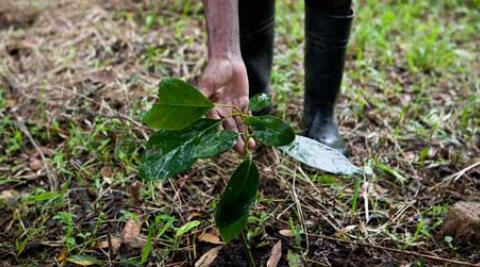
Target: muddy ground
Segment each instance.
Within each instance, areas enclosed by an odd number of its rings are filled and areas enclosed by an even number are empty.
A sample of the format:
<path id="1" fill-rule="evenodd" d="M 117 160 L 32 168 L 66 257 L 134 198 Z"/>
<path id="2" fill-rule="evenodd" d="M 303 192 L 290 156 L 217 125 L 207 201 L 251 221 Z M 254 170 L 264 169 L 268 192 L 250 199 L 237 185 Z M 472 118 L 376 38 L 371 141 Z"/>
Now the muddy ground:
<path id="1" fill-rule="evenodd" d="M 137 169 L 150 130 L 141 124 L 141 115 L 155 98 L 156 86 L 162 77 L 179 77 L 194 83 L 206 62 L 205 36 L 201 4 L 196 1 L 68 0 L 8 1 L 0 2 L 0 219 L 0 266 L 68 266 L 78 264 L 81 255 L 85 264 L 120 266 L 135 265 L 158 266 L 193 266 L 204 253 L 217 246 L 216 241 L 199 238 L 203 232 L 218 236 L 213 223 L 214 206 L 230 175 L 241 158 L 232 151 L 215 160 L 198 162 L 192 170 L 164 184 L 148 183 L 139 180 Z M 258 266 L 265 266 L 274 244 L 281 240 L 282 254 L 279 266 L 450 266 L 480 263 L 480 247 L 473 240 L 462 243 L 440 232 L 450 206 L 458 201 L 480 201 L 480 3 L 476 1 L 361 1 L 356 4 L 357 16 L 349 49 L 342 95 L 337 108 L 341 131 L 349 146 L 351 160 L 372 174 L 364 177 L 341 177 L 316 172 L 291 160 L 277 150 L 261 149 L 256 153 L 262 176 L 259 196 L 249 219 L 247 241 Z M 272 79 L 277 114 L 301 129 L 303 69 L 303 5 L 294 1 L 277 1 L 277 29 L 275 63 Z M 239 239 L 222 247 L 211 266 L 247 266 L 245 247 Z M 136 236 L 143 238 L 152 234 L 152 250 L 142 258 L 143 249 L 125 240 L 125 228 L 129 221 L 139 222 Z M 182 236 L 177 235 L 179 227 L 193 221 L 201 222 Z"/>

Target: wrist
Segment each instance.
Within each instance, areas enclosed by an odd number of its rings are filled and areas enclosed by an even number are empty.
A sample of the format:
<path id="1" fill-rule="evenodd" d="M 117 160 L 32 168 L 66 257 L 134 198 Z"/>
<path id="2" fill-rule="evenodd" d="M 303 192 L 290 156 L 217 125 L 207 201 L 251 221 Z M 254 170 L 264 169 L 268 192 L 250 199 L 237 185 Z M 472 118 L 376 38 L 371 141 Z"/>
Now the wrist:
<path id="1" fill-rule="evenodd" d="M 205 12 L 208 41 L 208 54 L 210 60 L 218 59 L 231 60 L 241 59 L 240 41 L 239 34 L 238 2 L 239 0 L 203 0 L 205 7 Z"/>
<path id="2" fill-rule="evenodd" d="M 239 52 L 231 51 L 210 51 L 209 54 L 208 59 L 209 57 L 209 61 L 228 61 L 232 62 L 241 61 L 243 62 L 243 60 L 240 53 Z"/>

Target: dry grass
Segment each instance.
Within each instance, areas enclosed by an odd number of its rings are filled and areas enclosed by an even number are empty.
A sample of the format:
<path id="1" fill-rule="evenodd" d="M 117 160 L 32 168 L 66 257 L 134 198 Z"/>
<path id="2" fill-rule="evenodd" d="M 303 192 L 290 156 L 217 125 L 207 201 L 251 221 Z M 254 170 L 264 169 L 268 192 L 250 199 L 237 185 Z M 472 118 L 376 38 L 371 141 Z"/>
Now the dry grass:
<path id="1" fill-rule="evenodd" d="M 214 161 L 202 161 L 192 171 L 164 184 L 141 184 L 136 200 L 137 167 L 148 132 L 138 121 L 154 95 L 156 85 L 162 77 L 173 76 L 193 81 L 201 72 L 206 56 L 201 6 L 193 1 L 157 1 L 109 0 L 99 4 L 94 0 L 68 1 L 42 0 L 27 8 L 0 5 L 0 24 L 9 25 L 0 30 L 0 212 L 0 265 L 60 265 L 66 256 L 91 255 L 111 265 L 139 264 L 140 250 L 122 246 L 118 255 L 96 248 L 96 241 L 120 235 L 127 219 L 139 216 L 144 222 L 141 230 L 144 235 L 166 225 L 166 231 L 153 239 L 153 250 L 146 263 L 150 266 L 190 266 L 212 245 L 198 240 L 197 234 L 206 231 L 215 233 L 212 219 L 215 202 L 239 157 L 231 152 Z M 259 197 L 250 219 L 248 236 L 259 264 L 265 264 L 276 241 L 283 240 L 283 257 L 279 265 L 287 266 L 287 250 L 301 256 L 305 266 L 443 266 L 444 262 L 386 250 L 378 247 L 398 248 L 448 259 L 479 263 L 479 247 L 473 244 L 459 245 L 445 241 L 439 230 L 448 206 L 458 200 L 480 201 L 480 171 L 477 164 L 480 159 L 480 55 L 479 51 L 480 7 L 478 1 L 436 3 L 428 10 L 429 0 L 413 4 L 360 1 L 355 36 L 350 46 L 344 93 L 338 107 L 342 131 L 349 144 L 354 162 L 370 171 L 371 175 L 354 179 L 317 173 L 291 161 L 278 151 L 262 150 L 256 154 L 262 175 Z M 301 4 L 279 3 L 279 25 L 273 82 L 279 115 L 284 116 L 294 123 L 300 121 L 302 82 L 302 21 Z M 216 266 L 244 265 L 245 259 L 240 242 L 235 241 L 221 250 Z M 174 237 L 178 228 L 193 219 L 202 224 L 182 237 Z M 25 11 L 24 20 L 7 16 L 15 9 Z M 277 232 L 288 228 L 295 236 L 286 238 Z"/>

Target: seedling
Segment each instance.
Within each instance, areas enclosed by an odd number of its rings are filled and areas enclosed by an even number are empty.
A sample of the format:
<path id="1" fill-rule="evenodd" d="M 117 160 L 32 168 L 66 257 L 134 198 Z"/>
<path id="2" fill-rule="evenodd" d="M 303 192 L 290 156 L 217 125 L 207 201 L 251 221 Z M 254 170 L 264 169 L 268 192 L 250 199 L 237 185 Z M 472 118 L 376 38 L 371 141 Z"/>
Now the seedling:
<path id="1" fill-rule="evenodd" d="M 230 117 L 235 116 L 241 118 L 247 130 L 243 133 L 218 129 L 222 121 L 202 117 L 215 106 L 226 107 L 221 103 L 215 104 L 201 94 L 199 90 L 192 85 L 177 79 L 168 78 L 161 81 L 159 85 L 158 100 L 144 116 L 144 122 L 152 128 L 157 130 L 149 139 L 147 144 L 143 162 L 140 167 L 140 174 L 143 179 L 151 181 L 167 179 L 188 170 L 198 159 L 205 159 L 215 157 L 232 148 L 240 136 L 247 145 L 251 136 L 265 145 L 279 148 L 296 159 L 312 167 L 333 173 L 352 174 L 360 172 L 358 168 L 354 166 L 341 154 L 314 140 L 301 136 L 296 136 L 288 123 L 274 116 L 252 116 L 235 106 L 229 106 L 233 111 Z M 218 203 L 215 215 L 215 222 L 224 241 L 228 242 L 237 237 L 246 225 L 249 209 L 255 200 L 259 181 L 259 172 L 252 158 L 252 152 L 246 144 L 244 159 L 232 175 Z M 271 97 L 265 94 L 260 94 L 250 99 L 249 110 L 255 112 L 271 105 Z"/>

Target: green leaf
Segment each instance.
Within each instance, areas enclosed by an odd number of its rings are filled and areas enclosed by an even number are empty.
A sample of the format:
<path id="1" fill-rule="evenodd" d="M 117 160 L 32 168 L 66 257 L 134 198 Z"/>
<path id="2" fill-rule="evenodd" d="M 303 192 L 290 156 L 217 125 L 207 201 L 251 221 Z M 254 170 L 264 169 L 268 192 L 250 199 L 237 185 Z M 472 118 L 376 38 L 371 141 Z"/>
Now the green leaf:
<path id="1" fill-rule="evenodd" d="M 282 146 L 287 145 L 294 141 L 295 135 L 293 130 L 289 124 L 280 119 L 273 116 L 266 115 L 268 116 L 252 116 L 247 118 L 247 123 L 253 131 L 253 136 L 259 140 L 266 145 L 273 146 Z"/>
<path id="2" fill-rule="evenodd" d="M 155 129 L 174 130 L 179 130 L 189 126 L 199 119 L 208 111 L 215 106 L 210 100 L 203 96 L 199 90 L 193 86 L 181 80 L 169 78 L 162 80 L 159 85 L 158 98 L 159 98 L 157 102 L 144 116 L 143 121 L 150 127 Z"/>
<path id="3" fill-rule="evenodd" d="M 66 261 L 73 263 L 77 265 L 84 266 L 88 266 L 100 264 L 100 261 L 96 258 L 92 256 L 86 255 L 74 255 L 72 256 L 67 258 Z"/>
<path id="4" fill-rule="evenodd" d="M 255 200 L 259 181 L 259 174 L 257 168 L 250 157 L 242 163 L 235 171 L 226 187 L 226 188 L 217 206 L 215 218 L 216 224 L 224 241 L 228 242 L 235 238 L 245 227 L 247 220 L 249 208 Z"/>
<path id="5" fill-rule="evenodd" d="M 252 111 L 258 111 L 265 108 L 269 107 L 272 105 L 271 100 L 271 95 L 266 94 L 264 93 L 260 93 L 250 98 L 249 103 L 249 110 Z"/>
<path id="6" fill-rule="evenodd" d="M 192 221 L 188 222 L 176 230 L 175 238 L 179 238 L 181 237 L 190 231 L 198 226 L 201 222 L 197 220 Z"/>
<path id="7" fill-rule="evenodd" d="M 214 157 L 223 152 L 233 147 L 238 139 L 239 133 L 232 131 L 221 131 L 211 134 L 207 134 L 200 137 L 199 145 L 195 148 L 194 155 L 195 158 L 202 158 L 202 159 Z"/>
<path id="8" fill-rule="evenodd" d="M 161 130 L 152 135 L 147 143 L 143 161 L 140 167 L 140 176 L 146 180 L 151 180 L 166 179 L 187 170 L 197 159 L 217 156 L 229 149 L 235 144 L 238 137 L 238 133 L 230 131 L 217 132 L 220 124 L 220 120 L 204 119 L 199 120 L 193 125 L 178 131 L 171 131 Z"/>
<path id="9" fill-rule="evenodd" d="M 361 169 L 353 165 L 344 155 L 333 149 L 315 140 L 302 136 L 296 135 L 294 142 L 287 146 L 281 147 L 281 150 L 297 160 L 309 166 L 329 173 L 350 175 L 362 173 Z"/>

